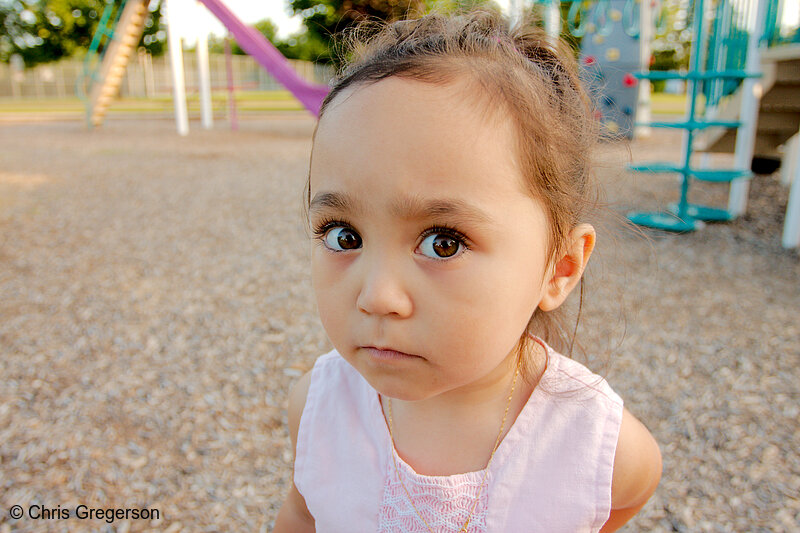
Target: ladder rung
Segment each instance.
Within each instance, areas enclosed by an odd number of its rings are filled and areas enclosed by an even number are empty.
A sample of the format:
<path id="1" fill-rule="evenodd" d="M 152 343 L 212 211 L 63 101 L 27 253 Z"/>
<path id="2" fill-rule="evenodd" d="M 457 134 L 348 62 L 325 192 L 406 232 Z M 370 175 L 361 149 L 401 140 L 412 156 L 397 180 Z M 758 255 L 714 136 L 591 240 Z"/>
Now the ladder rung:
<path id="1" fill-rule="evenodd" d="M 638 72 L 633 74 L 635 78 L 653 80 L 668 80 L 672 79 L 685 80 L 702 80 L 725 79 L 734 79 L 757 78 L 762 77 L 762 73 L 749 73 L 741 71 L 731 70 L 725 70 L 721 71 L 691 72 L 661 71 Z"/>
<path id="2" fill-rule="evenodd" d="M 741 123 L 737 121 L 715 121 L 695 120 L 697 121 L 679 122 L 664 122 L 636 123 L 635 126 L 647 126 L 659 128 L 668 128 L 692 130 L 700 130 L 714 127 L 729 128 L 737 128 L 741 126 Z"/>
<path id="3" fill-rule="evenodd" d="M 646 163 L 632 164 L 627 166 L 628 170 L 635 172 L 652 173 L 668 173 L 687 174 L 701 181 L 718 182 L 729 182 L 736 179 L 752 177 L 752 172 L 748 170 L 726 169 L 708 169 L 692 168 L 686 169 L 678 164 L 667 162 L 644 162 Z"/>
<path id="4" fill-rule="evenodd" d="M 627 168 L 632 171 L 636 172 L 659 173 L 683 173 L 683 168 L 676 164 L 665 162 L 649 162 L 651 163 L 630 164 Z"/>
<path id="5" fill-rule="evenodd" d="M 752 178 L 752 172 L 748 170 L 722 169 L 691 169 L 690 174 L 698 180 L 712 182 L 728 182 L 742 178 Z"/>

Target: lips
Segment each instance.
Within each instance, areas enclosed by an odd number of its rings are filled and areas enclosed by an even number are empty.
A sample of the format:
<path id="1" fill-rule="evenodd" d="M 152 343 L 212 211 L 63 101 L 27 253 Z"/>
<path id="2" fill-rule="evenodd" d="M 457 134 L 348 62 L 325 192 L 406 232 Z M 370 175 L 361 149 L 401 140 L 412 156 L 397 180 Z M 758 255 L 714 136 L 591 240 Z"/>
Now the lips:
<path id="1" fill-rule="evenodd" d="M 382 347 L 366 346 L 361 348 L 371 355 L 371 357 L 380 360 L 390 361 L 391 360 L 399 360 L 420 359 L 421 357 L 416 355 L 407 353 L 388 347 Z"/>

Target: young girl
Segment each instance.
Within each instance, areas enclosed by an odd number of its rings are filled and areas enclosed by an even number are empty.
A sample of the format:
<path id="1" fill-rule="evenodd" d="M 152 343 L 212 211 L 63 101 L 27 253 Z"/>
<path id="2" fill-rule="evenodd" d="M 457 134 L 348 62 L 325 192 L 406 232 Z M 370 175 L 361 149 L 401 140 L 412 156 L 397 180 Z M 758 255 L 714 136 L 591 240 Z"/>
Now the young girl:
<path id="1" fill-rule="evenodd" d="M 591 203 L 589 157 L 596 127 L 569 51 L 552 44 L 537 30 L 523 26 L 511 30 L 498 14 L 479 12 L 457 17 L 430 16 L 391 24 L 361 48 L 325 100 L 314 137 L 308 188 L 308 213 L 313 232 L 312 277 L 322 323 L 335 349 L 318 359 L 312 371 L 296 384 L 290 394 L 289 423 L 295 450 L 294 485 L 276 520 L 275 532 L 565 532 L 614 531 L 634 515 L 654 492 L 660 478 L 661 460 L 656 442 L 604 380 L 547 345 L 561 345 L 554 313 L 578 284 L 596 241 L 593 227 L 582 222 Z"/>

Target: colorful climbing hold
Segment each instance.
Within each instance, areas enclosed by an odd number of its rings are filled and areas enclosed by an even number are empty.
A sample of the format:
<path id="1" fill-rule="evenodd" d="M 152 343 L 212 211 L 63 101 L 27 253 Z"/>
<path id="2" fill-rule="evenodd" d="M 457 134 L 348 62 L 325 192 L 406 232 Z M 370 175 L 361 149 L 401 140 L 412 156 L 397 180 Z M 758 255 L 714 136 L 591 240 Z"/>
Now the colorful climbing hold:
<path id="1" fill-rule="evenodd" d="M 623 86 L 628 88 L 632 87 L 636 87 L 638 83 L 638 80 L 630 73 L 626 73 L 623 77 Z"/>
<path id="2" fill-rule="evenodd" d="M 619 60 L 620 56 L 620 52 L 618 48 L 608 48 L 605 53 L 605 57 L 607 61 L 612 62 Z"/>
<path id="3" fill-rule="evenodd" d="M 583 61 L 584 65 L 592 65 L 596 63 L 597 61 L 596 57 L 592 55 L 586 55 L 588 56 L 584 56 Z"/>

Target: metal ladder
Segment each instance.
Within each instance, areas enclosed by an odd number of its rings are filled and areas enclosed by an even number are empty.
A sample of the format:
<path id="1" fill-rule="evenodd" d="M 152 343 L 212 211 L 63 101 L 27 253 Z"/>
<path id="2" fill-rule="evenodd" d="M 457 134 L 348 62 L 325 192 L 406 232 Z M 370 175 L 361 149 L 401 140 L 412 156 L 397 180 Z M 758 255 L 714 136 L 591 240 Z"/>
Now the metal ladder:
<path id="1" fill-rule="evenodd" d="M 123 0 L 107 4 L 99 22 L 91 44 L 84 61 L 82 76 L 77 81 L 77 94 L 85 101 L 87 122 L 90 128 L 101 124 L 106 112 L 112 101 L 117 95 L 131 55 L 140 41 L 148 11 L 149 0 Z"/>
<path id="2" fill-rule="evenodd" d="M 674 128 L 683 130 L 683 159 L 680 163 L 664 162 L 652 162 L 628 165 L 630 171 L 649 173 L 675 173 L 681 176 L 680 196 L 678 202 L 669 206 L 667 212 L 631 212 L 627 218 L 637 225 L 674 232 L 687 232 L 699 229 L 704 221 L 730 221 L 737 215 L 727 209 L 689 203 L 688 194 L 693 180 L 722 183 L 751 178 L 753 173 L 747 168 L 709 169 L 692 163 L 695 139 L 699 132 L 712 128 L 738 129 L 742 125 L 740 121 L 720 120 L 708 116 L 707 111 L 712 106 L 706 105 L 703 113 L 699 112 L 698 103 L 701 93 L 705 92 L 707 105 L 718 95 L 721 83 L 729 80 L 738 83 L 747 78 L 761 77 L 761 73 L 745 71 L 741 68 L 724 68 L 726 54 L 720 54 L 719 28 L 715 28 L 714 37 L 710 42 L 711 55 L 704 61 L 703 54 L 706 49 L 707 38 L 704 24 L 705 0 L 695 0 L 693 14 L 693 31 L 694 39 L 688 72 L 643 72 L 635 74 L 639 79 L 658 80 L 678 79 L 687 82 L 688 111 L 683 121 L 665 122 L 657 121 L 642 125 L 658 128 Z M 723 21 L 718 16 L 717 25 Z"/>

